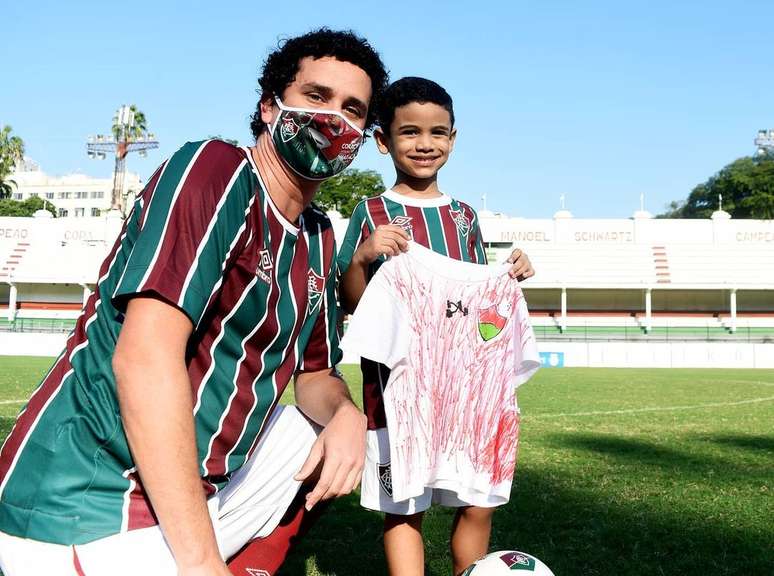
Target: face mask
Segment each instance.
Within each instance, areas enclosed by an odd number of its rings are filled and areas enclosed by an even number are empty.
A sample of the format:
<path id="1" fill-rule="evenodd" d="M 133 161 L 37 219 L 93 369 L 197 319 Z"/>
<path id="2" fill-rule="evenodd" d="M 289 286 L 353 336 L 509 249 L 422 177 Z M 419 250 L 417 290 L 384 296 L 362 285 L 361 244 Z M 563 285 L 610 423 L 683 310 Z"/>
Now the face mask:
<path id="1" fill-rule="evenodd" d="M 340 173 L 353 161 L 358 152 L 363 140 L 363 131 L 354 125 L 338 111 L 296 108 L 284 106 L 278 97 L 274 99 L 281 112 L 269 127 L 275 146 L 279 154 L 295 172 L 306 179 L 317 180 L 324 180 Z"/>

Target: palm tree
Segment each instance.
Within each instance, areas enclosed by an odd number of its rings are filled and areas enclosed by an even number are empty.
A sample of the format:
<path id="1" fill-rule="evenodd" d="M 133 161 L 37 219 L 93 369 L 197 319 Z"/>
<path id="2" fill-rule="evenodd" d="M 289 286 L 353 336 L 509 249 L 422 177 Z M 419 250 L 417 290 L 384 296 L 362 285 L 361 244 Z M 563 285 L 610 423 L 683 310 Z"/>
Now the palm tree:
<path id="1" fill-rule="evenodd" d="M 130 141 L 134 140 L 145 134 L 147 130 L 145 114 L 137 108 L 133 103 L 129 108 L 132 116 L 129 124 L 121 124 L 117 115 L 113 117 L 112 133 L 117 142 L 125 140 Z"/>
<path id="2" fill-rule="evenodd" d="M 0 132 L 0 198 L 7 198 L 11 196 L 13 189 L 16 185 L 15 181 L 8 178 L 16 165 L 23 159 L 24 151 L 24 144 L 21 138 L 17 136 L 11 136 L 12 128 L 5 124 Z"/>

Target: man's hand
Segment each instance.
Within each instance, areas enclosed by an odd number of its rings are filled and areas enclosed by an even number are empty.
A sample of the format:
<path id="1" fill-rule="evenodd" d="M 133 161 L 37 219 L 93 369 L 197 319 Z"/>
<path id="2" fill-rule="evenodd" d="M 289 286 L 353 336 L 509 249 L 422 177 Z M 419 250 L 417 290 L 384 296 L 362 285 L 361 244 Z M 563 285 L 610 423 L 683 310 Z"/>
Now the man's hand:
<path id="1" fill-rule="evenodd" d="M 506 262 L 513 264 L 508 274 L 513 278 L 522 281 L 535 275 L 535 273 L 530 260 L 525 252 L 515 248 Z"/>
<path id="2" fill-rule="evenodd" d="M 367 265 L 376 260 L 380 255 L 391 256 L 396 256 L 408 250 L 408 243 L 409 237 L 405 230 L 399 226 L 391 224 L 377 226 L 373 233 L 358 248 L 353 256 L 353 263 L 363 265 Z"/>
<path id="3" fill-rule="evenodd" d="M 312 491 L 307 495 L 305 507 L 308 511 L 321 500 L 342 496 L 350 493 L 359 485 L 364 467 L 366 436 L 366 416 L 350 401 L 341 404 L 315 442 L 305 463 L 295 477 L 296 480 L 303 481 L 310 477 L 322 461 L 322 469 L 317 483 Z"/>

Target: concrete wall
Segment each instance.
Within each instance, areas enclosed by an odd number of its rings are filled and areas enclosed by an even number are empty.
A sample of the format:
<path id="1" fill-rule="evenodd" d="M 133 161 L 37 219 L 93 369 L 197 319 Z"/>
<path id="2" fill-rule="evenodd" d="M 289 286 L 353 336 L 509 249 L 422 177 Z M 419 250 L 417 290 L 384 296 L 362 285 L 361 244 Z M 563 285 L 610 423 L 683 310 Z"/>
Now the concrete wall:
<path id="1" fill-rule="evenodd" d="M 545 365 L 552 363 L 559 367 L 613 367 L 648 368 L 774 368 L 774 344 L 730 343 L 684 342 L 655 343 L 647 342 L 590 342 L 582 343 L 541 341 L 538 346 Z"/>

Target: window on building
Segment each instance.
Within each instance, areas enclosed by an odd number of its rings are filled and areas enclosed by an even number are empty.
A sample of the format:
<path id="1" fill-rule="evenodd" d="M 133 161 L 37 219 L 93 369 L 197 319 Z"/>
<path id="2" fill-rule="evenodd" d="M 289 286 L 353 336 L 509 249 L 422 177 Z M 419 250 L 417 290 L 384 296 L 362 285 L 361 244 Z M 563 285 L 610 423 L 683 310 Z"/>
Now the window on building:
<path id="1" fill-rule="evenodd" d="M 89 197 L 89 193 L 86 191 L 76 191 L 74 197 L 77 199 L 85 199 Z"/>
<path id="2" fill-rule="evenodd" d="M 58 216 L 61 217 L 67 217 L 68 215 L 68 210 L 63 208 L 59 208 L 58 211 Z"/>
<path id="3" fill-rule="evenodd" d="M 84 217 L 85 215 L 85 208 L 75 208 L 74 211 L 74 216 L 77 217 Z"/>
<path id="4" fill-rule="evenodd" d="M 13 195 L 13 199 L 16 200 L 22 200 L 22 193 L 14 193 Z"/>
<path id="5" fill-rule="evenodd" d="M 100 216 L 100 209 L 98 208 L 91 208 L 91 215 L 92 217 L 96 217 Z"/>
<path id="6" fill-rule="evenodd" d="M 54 195 L 55 196 L 53 192 L 49 192 L 45 193 L 45 198 L 50 200 L 54 199 Z"/>
<path id="7" fill-rule="evenodd" d="M 63 199 L 70 199 L 71 197 L 71 192 L 59 192 L 58 194 L 58 198 Z"/>
<path id="8" fill-rule="evenodd" d="M 91 194 L 91 198 L 96 199 L 100 199 L 104 197 L 104 192 L 102 191 L 93 191 Z"/>
<path id="9" fill-rule="evenodd" d="M 38 197 L 39 195 L 40 194 L 36 192 L 32 192 L 31 194 L 30 192 L 30 197 Z"/>

